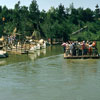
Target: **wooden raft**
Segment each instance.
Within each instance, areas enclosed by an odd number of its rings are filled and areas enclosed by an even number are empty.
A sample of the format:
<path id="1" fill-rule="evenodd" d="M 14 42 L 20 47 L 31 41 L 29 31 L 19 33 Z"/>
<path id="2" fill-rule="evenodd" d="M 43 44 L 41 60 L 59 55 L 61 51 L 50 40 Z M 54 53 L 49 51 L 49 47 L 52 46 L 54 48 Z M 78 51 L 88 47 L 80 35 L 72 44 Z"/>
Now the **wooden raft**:
<path id="1" fill-rule="evenodd" d="M 77 56 L 66 56 L 65 52 L 64 55 L 64 59 L 99 59 L 100 57 L 99 55 L 89 55 Z"/>

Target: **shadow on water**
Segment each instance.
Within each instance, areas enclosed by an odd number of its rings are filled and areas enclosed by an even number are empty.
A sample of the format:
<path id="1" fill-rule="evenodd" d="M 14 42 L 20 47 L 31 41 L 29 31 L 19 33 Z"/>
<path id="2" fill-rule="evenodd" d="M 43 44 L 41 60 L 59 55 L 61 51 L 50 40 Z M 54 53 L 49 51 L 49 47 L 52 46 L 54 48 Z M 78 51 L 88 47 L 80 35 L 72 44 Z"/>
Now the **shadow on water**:
<path id="1" fill-rule="evenodd" d="M 100 60 L 94 59 L 68 59 L 64 61 L 64 64 L 67 66 L 63 66 L 63 67 L 65 74 L 71 75 L 73 75 L 71 76 L 76 78 L 77 76 L 77 80 L 79 77 L 79 81 L 83 81 L 84 79 L 85 77 L 85 79 L 90 76 L 96 76 L 97 72 L 98 74 L 99 63 L 100 65 Z"/>
<path id="2" fill-rule="evenodd" d="M 67 59 L 66 61 L 67 65 L 68 63 L 70 67 L 71 64 L 79 65 L 83 65 L 84 67 L 88 65 L 89 66 L 95 65 L 97 63 L 98 59 Z M 77 65 L 76 67 L 78 67 Z"/>

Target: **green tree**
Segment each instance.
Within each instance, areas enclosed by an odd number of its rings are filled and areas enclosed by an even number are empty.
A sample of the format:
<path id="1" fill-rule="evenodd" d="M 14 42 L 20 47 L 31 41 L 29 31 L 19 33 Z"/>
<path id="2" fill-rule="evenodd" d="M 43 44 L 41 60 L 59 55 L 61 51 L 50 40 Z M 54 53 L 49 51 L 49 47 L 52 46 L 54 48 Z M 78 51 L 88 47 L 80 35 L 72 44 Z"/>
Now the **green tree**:
<path id="1" fill-rule="evenodd" d="M 35 1 L 37 0 L 32 0 L 32 1 L 29 7 L 29 17 L 31 21 L 31 22 L 33 25 L 32 24 L 33 30 L 37 30 L 38 29 L 39 21 L 40 12 L 38 6 L 37 2 Z"/>

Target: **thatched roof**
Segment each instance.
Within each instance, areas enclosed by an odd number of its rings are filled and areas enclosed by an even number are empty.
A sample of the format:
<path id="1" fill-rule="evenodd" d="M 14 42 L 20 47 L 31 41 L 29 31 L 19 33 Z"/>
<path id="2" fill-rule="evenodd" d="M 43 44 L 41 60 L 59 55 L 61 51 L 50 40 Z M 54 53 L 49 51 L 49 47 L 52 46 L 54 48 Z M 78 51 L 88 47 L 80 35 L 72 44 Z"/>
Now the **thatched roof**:
<path id="1" fill-rule="evenodd" d="M 33 35 L 32 33 L 32 37 L 36 39 L 40 39 L 41 36 L 39 31 L 34 30 Z"/>
<path id="2" fill-rule="evenodd" d="M 0 41 L 4 41 L 4 37 L 2 36 L 0 39 Z"/>

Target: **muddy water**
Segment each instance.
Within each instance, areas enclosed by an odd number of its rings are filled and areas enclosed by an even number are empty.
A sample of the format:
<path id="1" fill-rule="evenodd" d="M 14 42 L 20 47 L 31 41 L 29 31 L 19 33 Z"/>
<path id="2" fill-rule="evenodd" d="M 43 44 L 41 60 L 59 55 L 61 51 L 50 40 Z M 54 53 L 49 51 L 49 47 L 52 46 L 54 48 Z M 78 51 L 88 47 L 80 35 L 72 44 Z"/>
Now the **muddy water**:
<path id="1" fill-rule="evenodd" d="M 61 47 L 59 46 L 51 46 L 53 47 L 49 47 L 45 50 L 38 51 L 34 54 L 24 55 L 10 55 L 9 58 L 5 59 L 0 59 L 0 100 L 100 100 L 100 60 L 95 60 L 90 59 L 86 60 L 81 59 L 77 60 L 71 60 L 63 59 L 63 51 Z"/>

